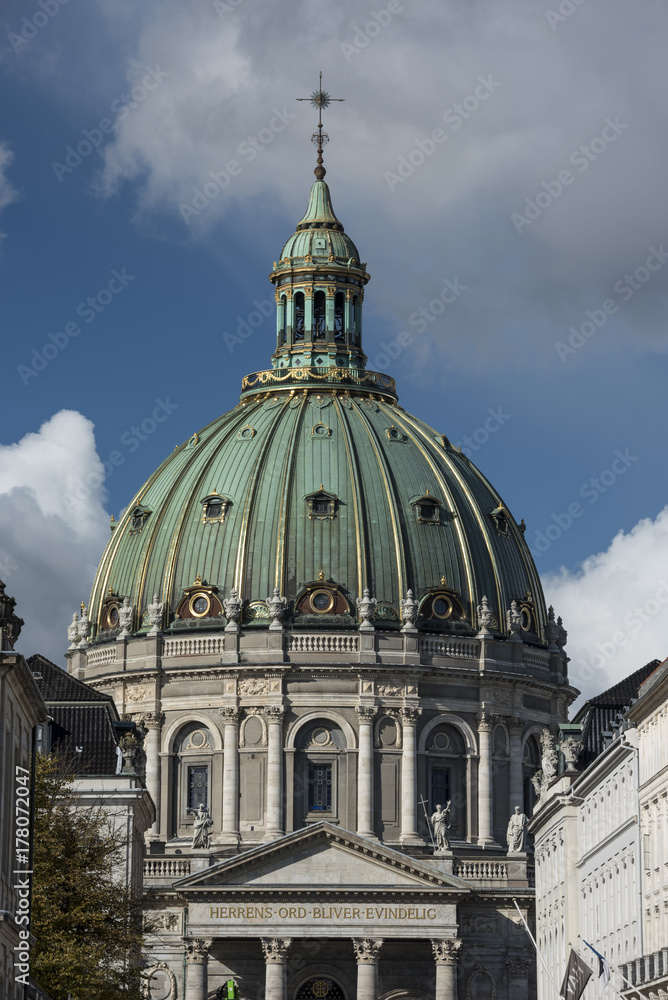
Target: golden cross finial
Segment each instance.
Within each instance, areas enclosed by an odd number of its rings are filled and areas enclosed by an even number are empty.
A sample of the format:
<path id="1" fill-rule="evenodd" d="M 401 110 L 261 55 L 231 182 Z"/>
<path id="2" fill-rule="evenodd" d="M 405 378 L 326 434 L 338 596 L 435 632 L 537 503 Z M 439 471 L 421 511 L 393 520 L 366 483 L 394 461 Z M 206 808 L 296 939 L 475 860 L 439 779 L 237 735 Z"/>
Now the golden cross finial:
<path id="1" fill-rule="evenodd" d="M 313 107 L 317 107 L 319 112 L 318 125 L 318 132 L 313 134 L 312 141 L 316 144 L 318 152 L 317 165 L 314 172 L 318 180 L 322 180 L 326 173 L 323 163 L 323 158 L 322 153 L 324 145 L 329 141 L 329 136 L 323 132 L 322 113 L 322 108 L 327 108 L 332 101 L 341 102 L 346 99 L 332 98 L 329 93 L 322 90 L 322 71 L 320 71 L 319 78 L 319 86 L 318 90 L 314 91 L 309 98 L 297 98 L 298 101 L 309 101 Z"/>

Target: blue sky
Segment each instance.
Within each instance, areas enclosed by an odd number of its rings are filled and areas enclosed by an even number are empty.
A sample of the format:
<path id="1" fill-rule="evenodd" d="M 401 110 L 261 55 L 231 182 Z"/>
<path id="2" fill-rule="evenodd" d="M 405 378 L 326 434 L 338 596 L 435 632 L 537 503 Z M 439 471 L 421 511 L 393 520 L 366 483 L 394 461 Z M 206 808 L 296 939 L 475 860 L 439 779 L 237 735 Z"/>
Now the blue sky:
<path id="1" fill-rule="evenodd" d="M 306 205 L 313 170 L 313 109 L 294 100 L 314 90 L 320 68 L 331 94 L 346 99 L 328 110 L 326 163 L 334 206 L 373 275 L 365 300 L 365 346 L 370 365 L 398 377 L 401 404 L 465 447 L 526 527 L 539 569 L 571 616 L 571 640 L 584 662 L 607 640 L 623 607 L 649 600 L 660 586 L 666 458 L 665 408 L 668 209 L 665 194 L 666 117 L 661 50 L 668 14 L 658 2 L 632 9 L 620 0 L 553 5 L 515 0 L 506 4 L 422 1 L 363 8 L 356 4 L 237 2 L 129 0 L 8 0 L 0 13 L 0 65 L 6 97 L 0 121 L 0 267 L 5 338 L 0 469 L 26 468 L 6 476 L 0 572 L 30 620 L 38 591 L 46 625 L 28 636 L 43 645 L 84 598 L 109 521 L 175 445 L 236 403 L 242 375 L 266 366 L 273 346 L 273 316 L 230 351 L 230 336 L 273 291 L 266 276 Z M 664 606 L 591 681 L 596 688 L 667 650 L 659 648 Z M 31 522 L 38 510 L 73 555 L 64 580 L 31 549 Z M 26 441 L 63 409 L 82 416 Z M 439 297 L 447 279 L 458 292 L 445 306 Z M 592 573 L 597 573 L 597 604 L 581 614 L 584 601 L 592 602 Z M 412 334 L 409 347 L 398 347 L 402 330 Z M 52 656 L 63 642 L 49 639 Z"/>

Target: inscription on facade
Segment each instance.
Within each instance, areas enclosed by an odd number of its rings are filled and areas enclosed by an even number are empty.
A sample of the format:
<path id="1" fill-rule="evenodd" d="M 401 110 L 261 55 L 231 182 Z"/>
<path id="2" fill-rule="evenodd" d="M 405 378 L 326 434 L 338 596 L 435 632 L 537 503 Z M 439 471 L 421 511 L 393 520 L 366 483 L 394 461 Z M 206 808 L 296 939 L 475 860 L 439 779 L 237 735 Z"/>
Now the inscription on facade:
<path id="1" fill-rule="evenodd" d="M 414 920 L 433 921 L 437 919 L 437 911 L 436 907 L 348 906 L 325 905 L 321 906 L 281 906 L 257 905 L 218 905 L 209 907 L 209 919 L 220 920 L 322 920 L 326 921 L 393 920 Z"/>

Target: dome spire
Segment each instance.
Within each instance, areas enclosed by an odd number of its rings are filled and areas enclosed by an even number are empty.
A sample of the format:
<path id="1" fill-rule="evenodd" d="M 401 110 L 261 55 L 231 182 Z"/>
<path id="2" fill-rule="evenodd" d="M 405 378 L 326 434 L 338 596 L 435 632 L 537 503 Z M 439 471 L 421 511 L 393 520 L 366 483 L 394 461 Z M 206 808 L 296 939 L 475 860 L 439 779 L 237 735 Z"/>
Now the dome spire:
<path id="1" fill-rule="evenodd" d="M 323 132 L 322 109 L 327 108 L 332 101 L 342 102 L 346 99 L 332 98 L 329 93 L 322 90 L 322 71 L 320 71 L 319 78 L 319 86 L 318 90 L 314 91 L 309 98 L 297 98 L 298 101 L 310 101 L 311 105 L 318 108 L 319 115 L 318 122 L 318 131 L 312 135 L 312 141 L 316 145 L 318 153 L 317 158 L 317 164 L 314 171 L 317 180 L 322 181 L 326 175 L 326 170 L 323 164 L 323 150 L 324 146 L 329 140 L 329 136 Z"/>

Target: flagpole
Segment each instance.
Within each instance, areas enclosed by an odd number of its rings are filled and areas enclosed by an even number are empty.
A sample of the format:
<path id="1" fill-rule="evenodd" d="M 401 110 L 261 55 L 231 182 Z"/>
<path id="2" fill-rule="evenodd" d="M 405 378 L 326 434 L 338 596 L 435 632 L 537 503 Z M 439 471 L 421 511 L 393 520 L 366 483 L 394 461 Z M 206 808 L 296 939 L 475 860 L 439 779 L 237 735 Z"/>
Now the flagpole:
<path id="1" fill-rule="evenodd" d="M 642 1000 L 648 1000 L 640 991 L 640 990 L 627 980 L 622 973 L 609 962 L 601 952 L 601 956 L 608 965 L 612 974 L 618 975 L 627 986 L 631 990 Z M 611 985 L 611 987 L 618 997 L 622 997 L 622 1000 L 627 1000 L 608 979 L 606 985 Z M 582 938 L 578 935 L 579 939 L 596 954 L 598 955 L 598 952 Z"/>
<path id="2" fill-rule="evenodd" d="M 551 983 L 554 988 L 556 996 L 561 998 L 561 994 L 556 984 L 544 959 L 539 950 L 535 939 L 531 932 L 525 919 L 518 905 L 517 900 L 513 897 L 513 902 L 528 935 L 533 944 L 537 955 L 540 960 Z"/>

